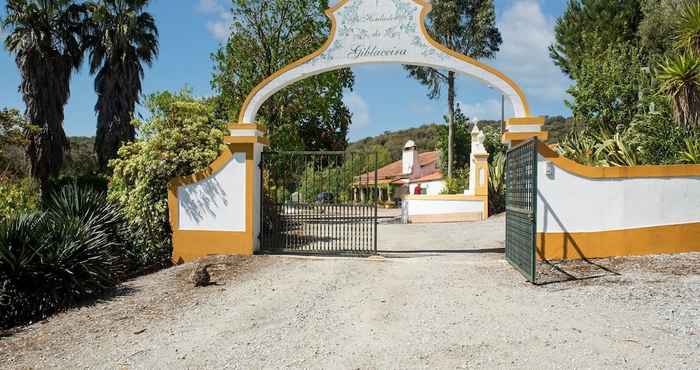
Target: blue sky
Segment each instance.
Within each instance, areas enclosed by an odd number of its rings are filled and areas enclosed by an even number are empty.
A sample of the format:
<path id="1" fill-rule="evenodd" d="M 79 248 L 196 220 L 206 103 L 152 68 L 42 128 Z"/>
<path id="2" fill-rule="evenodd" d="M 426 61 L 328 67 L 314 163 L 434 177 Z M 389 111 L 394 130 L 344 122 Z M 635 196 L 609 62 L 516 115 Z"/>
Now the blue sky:
<path id="1" fill-rule="evenodd" d="M 225 39 L 229 16 L 230 0 L 152 0 L 149 10 L 156 18 L 160 33 L 160 56 L 152 68 L 146 70 L 143 90 L 146 94 L 161 90 L 178 90 L 185 86 L 191 87 L 197 96 L 208 96 L 213 94 L 210 83 L 213 66 L 210 56 Z M 544 115 L 570 114 L 564 105 L 567 87 L 571 83 L 548 58 L 547 47 L 553 40 L 553 29 L 556 18 L 563 13 L 567 0 L 496 0 L 499 27 L 505 41 L 496 59 L 485 62 L 498 68 L 522 86 L 528 98 L 533 114 Z M 409 79 L 400 65 L 374 65 L 355 68 L 356 84 L 353 91 L 347 91 L 344 98 L 354 115 L 350 135 L 351 140 L 378 134 L 384 131 L 418 126 L 429 122 L 441 122 L 447 105 L 445 96 L 438 100 L 429 100 L 426 96 L 426 89 L 414 80 Z M 70 136 L 92 136 L 95 132 L 95 116 L 93 108 L 96 100 L 93 88 L 93 80 L 85 66 L 72 80 L 71 98 L 65 110 L 65 129 Z M 457 85 L 458 101 L 468 116 L 484 119 L 496 119 L 500 117 L 500 95 L 480 82 L 468 77 L 460 77 Z M 13 107 L 23 110 L 24 106 L 17 89 L 20 79 L 12 56 L 3 47 L 0 51 L 0 107 Z M 6 0 L 0 0 L 0 15 L 4 15 Z"/>

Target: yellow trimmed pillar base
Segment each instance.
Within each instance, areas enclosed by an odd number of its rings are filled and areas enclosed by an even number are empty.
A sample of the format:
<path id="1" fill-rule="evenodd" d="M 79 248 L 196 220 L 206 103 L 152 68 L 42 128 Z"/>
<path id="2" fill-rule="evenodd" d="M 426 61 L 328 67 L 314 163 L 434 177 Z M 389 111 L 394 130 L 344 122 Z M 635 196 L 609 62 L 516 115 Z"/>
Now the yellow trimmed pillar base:
<path id="1" fill-rule="evenodd" d="M 536 136 L 541 142 L 548 140 L 549 136 L 547 132 L 542 131 L 542 126 L 544 126 L 545 118 L 541 116 L 539 117 L 533 117 L 511 118 L 506 121 L 506 131 L 502 136 L 502 143 L 513 147 Z"/>

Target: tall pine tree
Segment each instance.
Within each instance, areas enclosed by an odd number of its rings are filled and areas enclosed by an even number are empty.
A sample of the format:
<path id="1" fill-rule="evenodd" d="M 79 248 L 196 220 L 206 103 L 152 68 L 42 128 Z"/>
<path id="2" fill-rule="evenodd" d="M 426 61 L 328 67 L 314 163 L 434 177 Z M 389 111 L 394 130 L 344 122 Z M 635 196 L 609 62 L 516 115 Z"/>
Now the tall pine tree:
<path id="1" fill-rule="evenodd" d="M 558 67 L 572 79 L 576 79 L 576 72 L 587 57 L 606 51 L 612 45 L 618 45 L 637 40 L 640 23 L 643 18 L 641 0 L 570 0 L 563 16 L 558 19 L 555 28 L 555 43 L 549 47 L 550 55 Z"/>
<path id="2" fill-rule="evenodd" d="M 433 11 L 429 14 L 426 24 L 428 31 L 432 37 L 447 47 L 466 56 L 476 59 L 488 59 L 494 57 L 502 42 L 502 37 L 496 25 L 496 18 L 494 0 L 433 0 Z M 406 66 L 410 77 L 414 78 L 429 89 L 428 98 L 433 99 L 439 98 L 446 83 L 448 91 L 448 156 L 447 163 L 448 177 L 452 177 L 454 162 L 454 137 L 455 103 L 456 92 L 455 83 L 456 76 L 454 71 L 442 71 L 428 67 L 414 66 Z"/>

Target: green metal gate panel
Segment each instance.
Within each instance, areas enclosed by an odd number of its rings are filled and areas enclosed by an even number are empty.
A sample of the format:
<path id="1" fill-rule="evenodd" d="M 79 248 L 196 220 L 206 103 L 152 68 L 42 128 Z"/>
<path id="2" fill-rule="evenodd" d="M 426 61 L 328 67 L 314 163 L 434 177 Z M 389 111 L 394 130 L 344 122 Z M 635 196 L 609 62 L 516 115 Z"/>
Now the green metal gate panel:
<path id="1" fill-rule="evenodd" d="M 378 200 L 377 169 L 378 159 L 375 153 L 329 152 L 263 152 L 261 163 L 261 183 L 263 198 L 261 204 L 261 251 L 271 253 L 314 254 L 319 255 L 371 255 L 377 253 L 377 206 Z"/>
<path id="2" fill-rule="evenodd" d="M 507 155 L 506 170 L 506 242 L 505 252 L 506 259 L 532 283 L 536 283 L 536 225 L 537 203 L 537 150 L 538 142 L 537 138 L 533 138 L 508 151 Z"/>

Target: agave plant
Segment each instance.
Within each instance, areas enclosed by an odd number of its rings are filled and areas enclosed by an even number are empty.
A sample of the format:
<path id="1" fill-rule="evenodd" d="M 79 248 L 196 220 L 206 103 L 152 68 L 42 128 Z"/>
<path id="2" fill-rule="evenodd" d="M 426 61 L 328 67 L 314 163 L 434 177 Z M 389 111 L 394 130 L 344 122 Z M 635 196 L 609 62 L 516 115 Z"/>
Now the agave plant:
<path id="1" fill-rule="evenodd" d="M 75 186 L 69 186 L 54 194 L 47 203 L 47 212 L 15 215 L 0 225 L 0 327 L 6 327 L 31 320 L 43 318 L 61 308 L 92 296 L 114 286 L 123 272 L 123 265 L 119 237 L 115 235 L 121 221 L 117 211 L 98 194 Z"/>
<path id="2" fill-rule="evenodd" d="M 692 54 L 684 54 L 673 58 L 669 58 L 659 66 L 660 72 L 657 79 L 661 82 L 661 92 L 666 95 L 671 99 L 673 111 L 674 119 L 688 129 L 700 127 L 700 57 Z"/>
<path id="3" fill-rule="evenodd" d="M 489 211 L 491 215 L 500 213 L 505 211 L 505 171 L 506 155 L 502 152 L 498 152 L 495 156 L 489 168 L 489 184 L 488 188 L 489 194 Z"/>
<path id="4" fill-rule="evenodd" d="M 680 162 L 686 164 L 700 164 L 700 139 L 694 138 L 696 139 L 686 139 L 685 141 L 686 149 L 681 152 L 680 158 Z"/>
<path id="5" fill-rule="evenodd" d="M 613 167 L 636 166 L 640 163 L 637 151 L 632 147 L 626 143 L 621 133 L 618 132 L 611 136 L 608 133 L 601 131 L 598 137 L 599 142 L 596 146 L 596 156 L 600 165 L 607 167 Z"/>
<path id="6" fill-rule="evenodd" d="M 558 152 L 563 156 L 582 164 L 589 165 L 599 165 L 599 161 L 597 157 L 598 153 L 596 148 L 598 143 L 594 135 L 590 135 L 585 131 L 573 131 L 564 137 L 560 142 L 558 146 Z"/>

